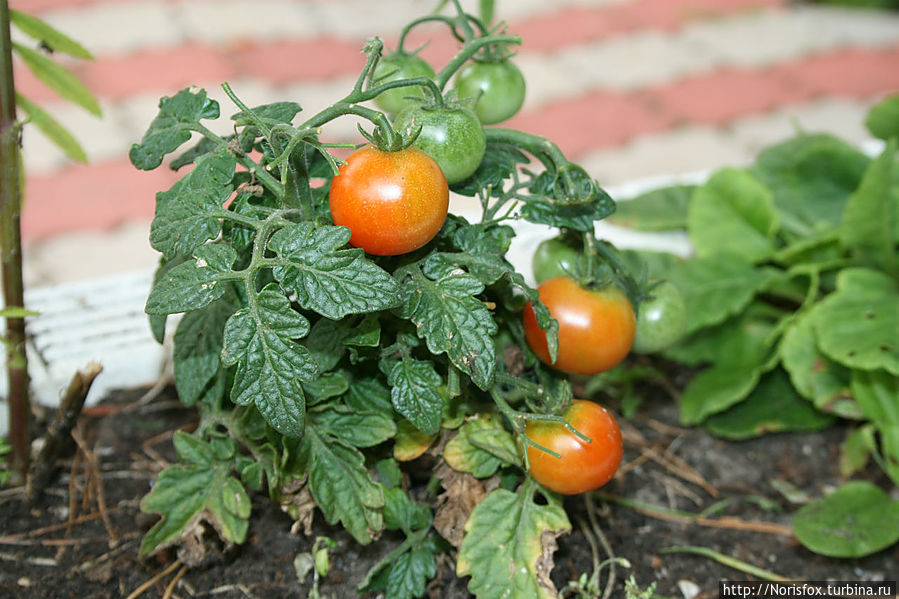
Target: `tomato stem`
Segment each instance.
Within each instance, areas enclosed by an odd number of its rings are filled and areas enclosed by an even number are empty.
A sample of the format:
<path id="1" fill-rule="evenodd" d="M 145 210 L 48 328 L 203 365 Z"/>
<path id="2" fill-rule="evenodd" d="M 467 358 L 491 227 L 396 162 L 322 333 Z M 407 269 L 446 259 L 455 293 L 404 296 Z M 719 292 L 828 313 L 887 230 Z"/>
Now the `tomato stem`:
<path id="1" fill-rule="evenodd" d="M 439 88 L 443 90 L 452 77 L 467 61 L 473 57 L 476 52 L 485 46 L 493 44 L 520 44 L 522 41 L 521 37 L 516 35 L 489 35 L 483 37 L 468 41 L 456 56 L 437 74 L 435 79 Z M 486 131 L 490 131 L 489 127 Z"/>

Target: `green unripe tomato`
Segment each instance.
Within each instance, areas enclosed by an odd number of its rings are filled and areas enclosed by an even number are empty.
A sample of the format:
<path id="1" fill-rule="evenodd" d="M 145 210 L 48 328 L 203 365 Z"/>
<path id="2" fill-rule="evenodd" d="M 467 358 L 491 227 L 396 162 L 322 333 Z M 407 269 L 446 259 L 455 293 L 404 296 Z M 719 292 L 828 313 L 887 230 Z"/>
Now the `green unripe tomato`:
<path id="1" fill-rule="evenodd" d="M 651 290 L 652 297 L 640 303 L 633 351 L 642 354 L 653 353 L 666 349 L 679 341 L 684 334 L 687 326 L 688 308 L 683 296 L 676 286 L 670 282 L 666 281 Z"/>
<path id="2" fill-rule="evenodd" d="M 583 259 L 579 252 L 559 238 L 553 238 L 542 241 L 538 246 L 532 260 L 532 264 L 535 280 L 539 284 L 549 279 L 559 276 L 566 276 L 578 278 L 580 274 L 580 265 Z"/>
<path id="3" fill-rule="evenodd" d="M 421 130 L 413 145 L 430 155 L 441 168 L 449 185 L 462 181 L 471 175 L 479 166 L 484 156 L 486 147 L 486 139 L 483 127 L 478 119 L 470 109 L 461 107 L 431 107 L 418 105 L 406 107 L 396 118 L 394 125 L 397 131 L 412 131 L 420 126 Z"/>
<path id="4" fill-rule="evenodd" d="M 473 61 L 462 68 L 456 76 L 455 85 L 459 99 L 472 98 L 476 99 L 475 112 L 484 125 L 500 123 L 515 115 L 523 104 L 526 87 L 525 80 L 520 70 L 509 59 L 497 62 Z"/>
<path id="5" fill-rule="evenodd" d="M 379 60 L 374 72 L 374 79 L 378 85 L 401 79 L 407 79 L 417 77 L 425 77 L 432 78 L 436 75 L 431 65 L 419 56 L 402 52 L 396 52 L 384 56 Z M 376 97 L 374 102 L 380 109 L 390 114 L 397 114 L 408 106 L 416 103 L 414 99 L 425 99 L 425 91 L 419 86 L 406 86 L 387 90 Z"/>

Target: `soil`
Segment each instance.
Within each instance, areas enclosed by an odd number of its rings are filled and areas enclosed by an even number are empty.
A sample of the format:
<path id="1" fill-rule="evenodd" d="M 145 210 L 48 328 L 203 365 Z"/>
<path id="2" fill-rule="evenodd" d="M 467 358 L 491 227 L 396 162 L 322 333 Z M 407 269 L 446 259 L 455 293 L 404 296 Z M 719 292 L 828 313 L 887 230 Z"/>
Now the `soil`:
<path id="1" fill-rule="evenodd" d="M 81 446 L 60 463 L 60 474 L 34 509 L 28 509 L 20 490 L 0 490 L 0 597 L 104 599 L 135 597 L 294 598 L 307 598 L 312 581 L 299 582 L 294 565 L 296 555 L 310 550 L 313 539 L 291 533 L 291 520 L 263 495 L 256 496 L 246 544 L 219 553 L 200 567 L 182 570 L 173 553 L 164 552 L 147 560 L 137 558 L 140 537 L 156 519 L 139 511 L 139 502 L 166 461 L 174 459 L 170 433 L 195 421 L 195 413 L 179 406 L 172 388 L 138 410 L 126 411 L 146 389 L 117 392 L 82 417 L 76 432 Z M 632 574 L 642 589 L 655 581 L 657 594 L 670 598 L 717 597 L 718 580 L 754 580 L 750 576 L 701 555 L 663 552 L 673 546 L 702 546 L 795 580 L 895 580 L 899 572 L 899 545 L 859 560 L 838 560 L 812 554 L 789 535 L 718 527 L 714 520 L 729 516 L 738 526 L 761 522 L 777 524 L 776 530 L 787 531 L 799 494 L 814 499 L 839 485 L 838 450 L 848 430 L 841 425 L 811 434 L 777 434 L 739 443 L 718 441 L 700 429 L 678 429 L 676 404 L 661 395 L 644 403 L 634 420 L 623 423 L 626 456 L 620 474 L 601 491 L 611 496 L 696 513 L 716 507 L 708 523 L 664 520 L 608 499 L 598 502 L 598 523 L 613 554 L 629 561 L 632 568 L 617 567 L 613 597 L 624 597 L 623 580 Z M 374 564 L 400 542 L 388 533 L 370 546 L 360 546 L 341 530 L 329 526 L 317 515 L 313 532 L 336 540 L 331 572 L 319 585 L 323 597 L 356 598 L 355 587 Z M 566 499 L 576 531 L 560 537 L 552 578 L 559 588 L 594 568 L 590 544 L 578 524 L 588 520 L 583 496 Z M 446 561 L 429 591 L 431 598 L 467 598 L 466 581 L 455 577 L 453 565 Z M 889 488 L 875 468 L 862 475 Z M 796 489 L 787 498 L 776 481 L 790 482 Z M 600 545 L 600 560 L 608 557 Z"/>

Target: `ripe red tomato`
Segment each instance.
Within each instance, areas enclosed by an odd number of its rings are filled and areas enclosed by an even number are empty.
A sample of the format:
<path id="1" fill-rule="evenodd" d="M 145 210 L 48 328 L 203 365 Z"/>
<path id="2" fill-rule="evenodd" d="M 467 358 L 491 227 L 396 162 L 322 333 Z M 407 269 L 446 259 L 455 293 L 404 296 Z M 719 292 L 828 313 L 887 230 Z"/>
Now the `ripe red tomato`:
<path id="1" fill-rule="evenodd" d="M 559 344 L 557 362 L 551 363 L 545 333 L 538 325 L 531 304 L 526 305 L 523 315 L 525 334 L 529 346 L 544 363 L 571 374 L 592 375 L 607 371 L 619 363 L 631 349 L 635 337 L 636 320 L 633 308 L 626 295 L 615 284 L 596 291 L 582 287 L 573 279 L 566 276 L 559 276 L 547 280 L 538 286 L 539 297 L 559 324 Z"/>
<path id="2" fill-rule="evenodd" d="M 414 147 L 388 153 L 371 146 L 366 146 L 353 153 L 332 180 L 329 193 L 330 210 L 335 225 L 348 227 L 352 232 L 350 244 L 374 255 L 397 255 L 410 252 L 427 244 L 441 229 L 448 211 L 449 193 L 445 177 L 436 162 L 424 152 Z"/>
<path id="3" fill-rule="evenodd" d="M 530 473 L 539 483 L 556 492 L 569 495 L 592 491 L 607 483 L 618 469 L 622 456 L 622 437 L 615 418 L 604 408 L 590 401 L 574 400 L 563 416 L 571 426 L 591 439 L 588 444 L 560 423 L 541 421 L 529 421 L 525 430 L 527 436 L 533 441 L 559 454 L 562 458 L 557 458 L 535 447 L 527 446 Z"/>

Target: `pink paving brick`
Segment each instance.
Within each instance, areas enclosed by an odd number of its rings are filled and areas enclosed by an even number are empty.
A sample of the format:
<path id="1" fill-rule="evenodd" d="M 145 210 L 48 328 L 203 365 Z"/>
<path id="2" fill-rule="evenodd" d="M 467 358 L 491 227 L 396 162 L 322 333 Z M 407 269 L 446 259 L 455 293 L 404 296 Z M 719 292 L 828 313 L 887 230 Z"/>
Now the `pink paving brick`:
<path id="1" fill-rule="evenodd" d="M 645 92 L 645 101 L 655 104 L 678 122 L 705 123 L 719 125 L 742 115 L 763 112 L 781 105 L 793 103 L 797 93 L 776 71 L 759 71 L 744 69 L 724 69 L 712 73 L 691 77 L 666 86 L 650 89 Z"/>
<path id="2" fill-rule="evenodd" d="M 323 80 L 347 74 L 359 73 L 366 62 L 362 50 L 362 43 L 356 43 L 330 38 L 319 38 L 311 40 L 287 40 L 264 44 L 251 44 L 228 51 L 228 58 L 238 76 L 251 76 L 278 85 L 305 80 Z"/>
<path id="3" fill-rule="evenodd" d="M 810 95 L 833 95 L 854 98 L 863 98 L 891 91 L 899 90 L 899 46 L 893 46 L 879 51 L 862 50 L 850 48 L 825 55 L 812 57 L 802 61 L 778 66 L 777 70 L 779 75 L 806 89 Z"/>
<path id="4" fill-rule="evenodd" d="M 154 214 L 156 192 L 167 189 L 181 176 L 166 168 L 145 172 L 136 170 L 127 159 L 112 162 L 73 166 L 49 177 L 33 176 L 28 178 L 26 190 L 27 198 L 22 217 L 23 241 L 32 242 L 65 232 L 78 230 L 97 231 L 109 230 L 130 220 L 149 220 Z"/>

